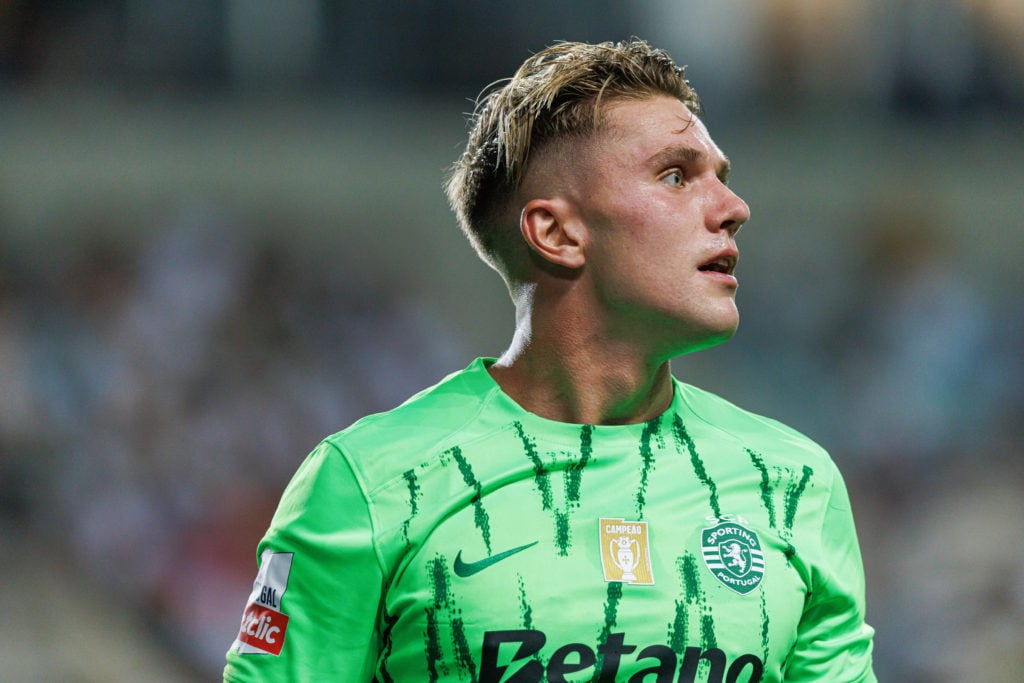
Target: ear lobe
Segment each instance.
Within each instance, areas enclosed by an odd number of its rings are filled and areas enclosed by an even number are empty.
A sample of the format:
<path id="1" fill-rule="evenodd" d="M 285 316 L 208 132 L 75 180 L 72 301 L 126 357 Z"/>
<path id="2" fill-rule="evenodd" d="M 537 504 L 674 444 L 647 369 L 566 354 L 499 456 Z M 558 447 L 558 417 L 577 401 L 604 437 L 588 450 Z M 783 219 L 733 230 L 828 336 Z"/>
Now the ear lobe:
<path id="1" fill-rule="evenodd" d="M 577 269 L 583 266 L 585 262 L 583 246 L 583 230 L 578 218 L 570 203 L 562 197 L 540 199 L 533 199 L 524 206 L 520 220 L 520 229 L 527 244 L 533 252 L 548 262 L 566 268 Z"/>

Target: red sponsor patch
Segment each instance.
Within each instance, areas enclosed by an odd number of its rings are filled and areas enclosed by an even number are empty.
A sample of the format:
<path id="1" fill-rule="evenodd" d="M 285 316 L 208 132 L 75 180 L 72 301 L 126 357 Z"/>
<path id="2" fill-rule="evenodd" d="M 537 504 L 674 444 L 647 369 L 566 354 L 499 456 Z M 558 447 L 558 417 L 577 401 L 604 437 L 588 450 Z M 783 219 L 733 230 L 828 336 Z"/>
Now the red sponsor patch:
<path id="1" fill-rule="evenodd" d="M 280 654 L 283 645 L 289 619 L 287 615 L 255 602 L 251 602 L 246 608 L 242 620 L 238 637 L 239 641 L 264 652 L 277 656 Z"/>

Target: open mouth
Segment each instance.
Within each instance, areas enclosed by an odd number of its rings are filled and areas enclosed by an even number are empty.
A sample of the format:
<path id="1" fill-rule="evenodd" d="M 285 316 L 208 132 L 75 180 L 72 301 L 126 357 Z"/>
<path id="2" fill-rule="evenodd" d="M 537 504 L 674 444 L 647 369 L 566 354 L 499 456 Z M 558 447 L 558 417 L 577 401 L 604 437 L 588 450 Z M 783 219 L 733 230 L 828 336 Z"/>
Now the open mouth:
<path id="1" fill-rule="evenodd" d="M 715 272 L 732 275 L 735 269 L 737 258 L 730 256 L 724 256 L 715 259 L 698 267 L 698 270 L 705 272 Z"/>

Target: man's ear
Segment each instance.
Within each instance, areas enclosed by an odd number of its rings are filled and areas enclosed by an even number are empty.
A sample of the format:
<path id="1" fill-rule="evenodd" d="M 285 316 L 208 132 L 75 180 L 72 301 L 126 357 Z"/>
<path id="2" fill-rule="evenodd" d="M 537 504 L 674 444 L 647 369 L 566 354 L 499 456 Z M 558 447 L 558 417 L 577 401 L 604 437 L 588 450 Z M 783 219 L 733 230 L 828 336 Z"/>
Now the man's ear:
<path id="1" fill-rule="evenodd" d="M 585 262 L 584 246 L 585 228 L 571 203 L 565 198 L 556 196 L 551 198 L 536 198 L 529 201 L 522 210 L 520 220 L 520 230 L 529 248 L 547 262 L 566 268 L 575 269 L 581 268 Z"/>

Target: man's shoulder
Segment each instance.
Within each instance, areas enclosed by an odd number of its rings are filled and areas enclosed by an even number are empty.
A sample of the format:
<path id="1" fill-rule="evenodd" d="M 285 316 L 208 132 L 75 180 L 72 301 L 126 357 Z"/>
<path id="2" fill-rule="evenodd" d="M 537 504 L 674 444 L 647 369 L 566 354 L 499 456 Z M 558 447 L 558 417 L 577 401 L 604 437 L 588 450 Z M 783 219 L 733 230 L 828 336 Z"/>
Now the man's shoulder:
<path id="1" fill-rule="evenodd" d="M 777 419 L 765 416 L 741 407 L 721 396 L 695 386 L 677 382 L 677 386 L 687 407 L 692 414 L 711 429 L 743 442 L 749 449 L 767 454 L 788 453 L 810 461 L 831 460 L 826 450 L 810 437 Z"/>
<path id="2" fill-rule="evenodd" d="M 479 359 L 466 368 L 448 375 L 434 385 L 415 394 L 395 408 L 366 416 L 339 432 L 327 437 L 325 441 L 346 454 L 353 464 L 363 470 L 388 469 L 393 471 L 407 462 L 411 468 L 430 453 L 440 449 L 477 424 L 477 418 L 488 404 L 488 396 L 493 389 L 487 382 L 486 373 Z"/>

